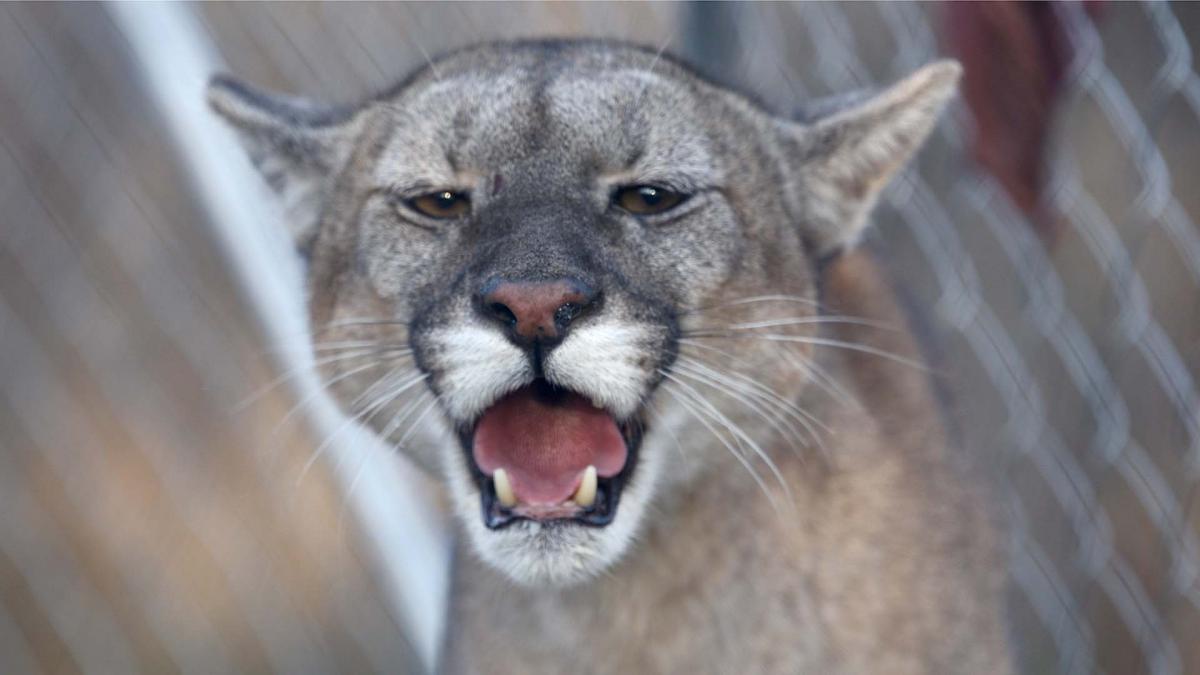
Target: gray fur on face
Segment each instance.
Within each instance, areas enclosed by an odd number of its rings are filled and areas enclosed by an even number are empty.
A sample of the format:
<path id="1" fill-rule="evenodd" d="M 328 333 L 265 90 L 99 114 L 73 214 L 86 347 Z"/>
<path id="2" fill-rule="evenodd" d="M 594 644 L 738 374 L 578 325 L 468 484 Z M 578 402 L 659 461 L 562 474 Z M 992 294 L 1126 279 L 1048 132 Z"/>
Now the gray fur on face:
<path id="1" fill-rule="evenodd" d="M 488 562 L 520 582 L 566 585 L 591 579 L 625 554 L 648 508 L 682 489 L 722 450 L 712 440 L 695 442 L 690 469 L 663 470 L 676 438 L 693 439 L 673 398 L 662 396 L 660 383 L 680 350 L 680 332 L 694 327 L 696 309 L 763 293 L 812 298 L 812 260 L 855 244 L 881 189 L 918 149 L 956 85 L 960 67 L 948 61 L 930 65 L 877 96 L 803 124 L 773 117 L 744 98 L 700 78 L 678 63 L 633 46 L 599 42 L 549 41 L 486 45 L 452 54 L 386 94 L 342 110 L 256 92 L 229 79 L 215 79 L 208 94 L 213 107 L 236 127 L 258 167 L 285 199 L 298 239 L 310 252 L 311 315 L 323 339 L 357 334 L 325 327 L 364 317 L 394 322 L 371 336 L 409 344 L 442 415 L 427 422 L 452 432 L 466 431 L 490 404 L 539 376 L 536 366 L 479 312 L 478 294 L 492 279 L 543 280 L 570 277 L 600 291 L 600 310 L 583 317 L 541 366 L 544 378 L 590 398 L 622 421 L 653 417 L 615 522 L 606 528 L 521 526 L 492 532 L 479 523 L 478 498 L 462 448 L 405 443 L 419 462 L 444 476 L 474 548 Z M 679 207 L 659 215 L 638 218 L 613 205 L 613 193 L 622 186 L 658 185 L 689 197 Z M 434 220 L 410 208 L 409 199 L 440 189 L 470 194 L 470 215 L 457 220 Z M 349 367 L 334 363 L 329 372 L 343 377 L 335 393 L 350 412 L 386 368 L 349 376 Z M 746 353 L 768 379 L 788 374 L 793 395 L 806 378 L 803 369 Z M 396 440 L 384 413 L 375 429 Z"/>

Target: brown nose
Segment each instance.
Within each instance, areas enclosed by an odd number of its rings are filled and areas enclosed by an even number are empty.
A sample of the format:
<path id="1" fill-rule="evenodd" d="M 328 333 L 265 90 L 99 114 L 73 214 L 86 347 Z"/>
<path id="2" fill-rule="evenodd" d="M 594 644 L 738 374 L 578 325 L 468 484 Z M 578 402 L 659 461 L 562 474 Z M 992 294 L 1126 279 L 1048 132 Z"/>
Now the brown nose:
<path id="1" fill-rule="evenodd" d="M 512 337 L 524 347 L 534 343 L 552 344 L 561 340 L 571 322 L 592 305 L 596 298 L 596 293 L 585 284 L 573 279 L 561 279 L 547 282 L 525 282 L 494 280 L 481 296 L 484 313 L 510 329 Z"/>

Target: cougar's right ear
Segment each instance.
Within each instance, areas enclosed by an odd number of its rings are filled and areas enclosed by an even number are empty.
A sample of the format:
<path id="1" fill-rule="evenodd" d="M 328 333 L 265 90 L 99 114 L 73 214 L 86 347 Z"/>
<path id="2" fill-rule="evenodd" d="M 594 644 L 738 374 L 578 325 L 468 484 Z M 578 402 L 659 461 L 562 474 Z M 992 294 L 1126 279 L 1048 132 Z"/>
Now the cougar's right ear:
<path id="1" fill-rule="evenodd" d="M 228 76 L 218 75 L 211 80 L 207 89 L 208 104 L 235 129 L 252 162 L 283 202 L 289 226 L 300 250 L 304 250 L 315 233 L 324 200 L 334 175 L 348 159 L 357 129 L 355 109 L 321 105 L 297 98 L 261 91 Z"/>
<path id="2" fill-rule="evenodd" d="M 874 95 L 857 95 L 835 101 L 808 123 L 785 123 L 785 133 L 799 150 L 789 157 L 800 203 L 797 216 L 806 226 L 806 236 L 821 259 L 853 245 L 859 238 L 879 194 L 889 181 L 916 153 L 930 132 L 947 103 L 955 93 L 962 69 L 955 61 L 940 61 L 925 66 L 894 85 Z"/>

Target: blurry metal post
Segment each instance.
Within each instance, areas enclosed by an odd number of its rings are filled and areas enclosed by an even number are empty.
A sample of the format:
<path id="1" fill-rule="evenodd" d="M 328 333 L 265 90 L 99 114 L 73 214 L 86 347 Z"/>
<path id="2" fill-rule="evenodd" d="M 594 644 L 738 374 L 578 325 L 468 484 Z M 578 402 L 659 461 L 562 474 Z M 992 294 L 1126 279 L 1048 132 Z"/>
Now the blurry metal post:
<path id="1" fill-rule="evenodd" d="M 166 120 L 173 141 L 189 167 L 196 191 L 210 214 L 240 284 L 257 309 L 265 331 L 282 356 L 284 371 L 312 363 L 302 299 L 301 270 L 275 200 L 232 137 L 232 132 L 218 122 L 205 104 L 204 87 L 210 77 L 221 69 L 221 60 L 190 5 L 179 3 L 114 3 L 107 6 L 136 54 L 147 87 Z M 381 579 L 424 662 L 432 669 L 441 640 L 449 563 L 448 537 L 435 510 L 422 500 L 417 475 L 374 437 L 357 429 L 341 434 L 327 454 L 366 533 L 380 556 Z M 312 418 L 324 433 L 334 433 L 345 419 L 324 394 L 311 397 Z M 309 370 L 298 382 L 299 396 L 307 397 L 320 386 L 315 374 Z"/>

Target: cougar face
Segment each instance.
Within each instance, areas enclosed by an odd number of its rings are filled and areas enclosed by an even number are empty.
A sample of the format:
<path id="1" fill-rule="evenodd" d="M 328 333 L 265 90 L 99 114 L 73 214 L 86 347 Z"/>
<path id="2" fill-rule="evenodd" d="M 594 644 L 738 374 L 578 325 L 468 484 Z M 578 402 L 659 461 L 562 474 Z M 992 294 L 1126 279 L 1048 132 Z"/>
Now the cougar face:
<path id="1" fill-rule="evenodd" d="M 705 347 L 695 337 L 767 325 L 785 302 L 793 336 L 811 335 L 806 319 L 815 317 L 813 261 L 854 242 L 879 189 L 921 142 L 955 83 L 957 66 L 933 65 L 866 103 L 807 125 L 776 119 L 739 96 L 710 84 L 671 60 L 629 45 L 550 41 L 487 45 L 454 54 L 417 73 L 393 91 L 356 108 L 337 110 L 259 93 L 226 79 L 213 82 L 209 101 L 237 127 L 254 160 L 287 201 L 301 247 L 308 252 L 311 314 L 322 373 L 343 407 L 444 480 L 473 549 L 485 560 L 522 583 L 563 585 L 584 581 L 618 561 L 646 519 L 669 517 L 669 496 L 740 449 L 748 453 L 779 427 L 759 424 L 730 443 L 704 421 L 747 414 L 709 401 L 676 369 L 704 378 L 704 360 L 737 358 L 741 376 L 771 385 L 772 396 L 796 397 L 806 381 L 804 341 L 782 345 L 739 344 Z M 321 358 L 325 348 L 359 350 Z"/>

